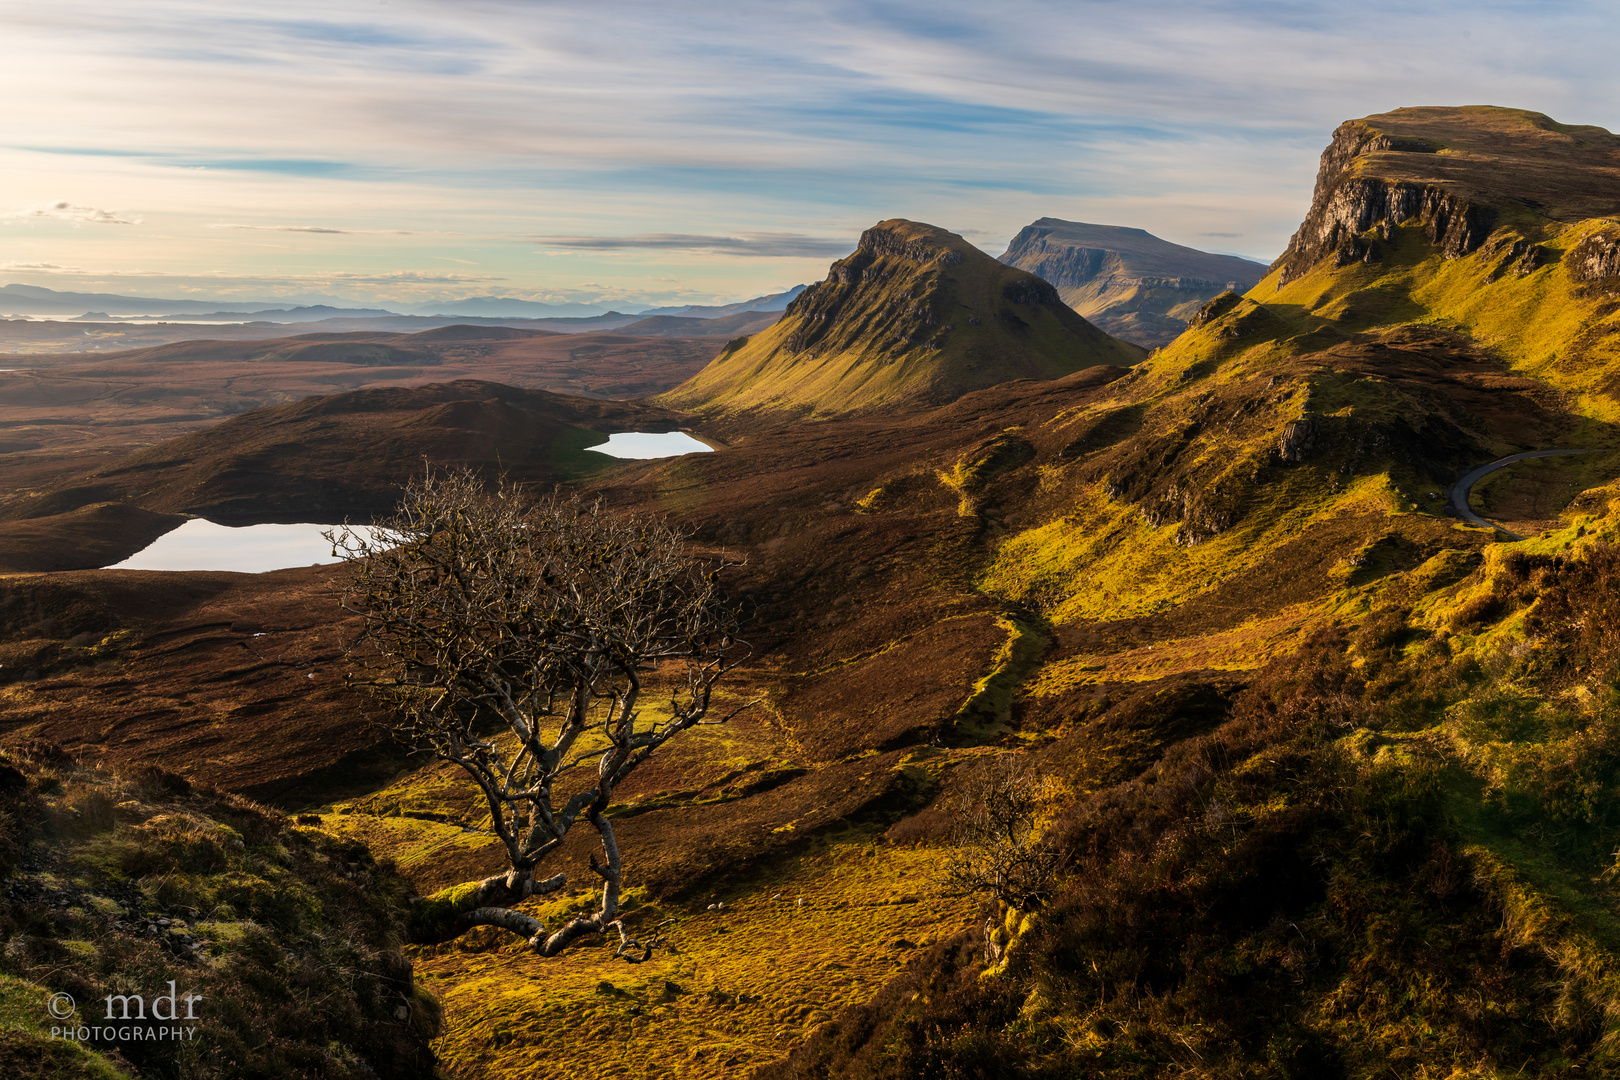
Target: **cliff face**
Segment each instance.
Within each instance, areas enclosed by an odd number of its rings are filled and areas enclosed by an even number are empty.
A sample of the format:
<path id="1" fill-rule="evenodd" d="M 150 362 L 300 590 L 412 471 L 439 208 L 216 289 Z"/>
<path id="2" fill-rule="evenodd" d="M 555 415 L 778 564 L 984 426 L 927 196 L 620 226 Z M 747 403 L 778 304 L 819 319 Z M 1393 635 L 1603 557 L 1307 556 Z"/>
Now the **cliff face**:
<path id="1" fill-rule="evenodd" d="M 1402 109 L 1342 123 L 1323 154 L 1310 212 L 1274 266 L 1281 287 L 1330 257 L 1336 266 L 1379 260 L 1394 227 L 1414 223 L 1448 260 L 1477 252 L 1498 224 L 1535 230 L 1549 223 L 1571 223 L 1620 211 L 1620 138 L 1601 128 L 1558 124 L 1538 112 L 1482 107 Z M 1525 240 L 1520 271 L 1530 272 L 1542 261 Z"/>
<path id="2" fill-rule="evenodd" d="M 1265 266 L 1232 256 L 1217 255 L 1174 244 L 1137 229 L 1042 218 L 1019 231 L 1000 261 L 1036 274 L 1055 285 L 1062 300 L 1108 333 L 1149 348 L 1167 344 L 1185 328 L 1188 318 L 1206 302 L 1228 288 L 1246 292 L 1267 272 Z"/>
<path id="3" fill-rule="evenodd" d="M 930 225 L 894 218 L 864 232 L 855 253 L 833 264 L 826 279 L 800 293 L 775 327 L 732 343 L 703 371 L 659 400 L 676 407 L 707 410 L 784 409 L 823 415 L 945 403 L 971 391 L 1019 378 L 1051 379 L 1097 364 L 1129 365 L 1142 357 L 1142 349 L 1110 337 L 1063 304 L 1053 286 L 1039 277 L 997 262 L 956 235 Z"/>

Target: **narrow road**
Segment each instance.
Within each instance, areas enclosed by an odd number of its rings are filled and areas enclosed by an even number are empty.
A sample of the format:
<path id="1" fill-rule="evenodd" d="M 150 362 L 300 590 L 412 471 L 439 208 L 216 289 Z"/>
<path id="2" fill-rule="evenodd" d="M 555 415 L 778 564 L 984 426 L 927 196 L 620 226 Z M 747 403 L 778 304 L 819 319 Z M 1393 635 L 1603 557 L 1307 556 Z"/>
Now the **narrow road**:
<path id="1" fill-rule="evenodd" d="M 1477 526 L 1498 530 L 1512 540 L 1519 540 L 1523 538 L 1474 513 L 1469 506 L 1469 495 L 1472 488 L 1477 482 L 1494 471 L 1518 462 L 1535 458 L 1581 454 L 1599 451 L 1589 449 L 1563 449 L 1525 452 L 1509 456 L 1478 467 L 1464 474 L 1449 490 L 1448 506 L 1456 515 Z"/>

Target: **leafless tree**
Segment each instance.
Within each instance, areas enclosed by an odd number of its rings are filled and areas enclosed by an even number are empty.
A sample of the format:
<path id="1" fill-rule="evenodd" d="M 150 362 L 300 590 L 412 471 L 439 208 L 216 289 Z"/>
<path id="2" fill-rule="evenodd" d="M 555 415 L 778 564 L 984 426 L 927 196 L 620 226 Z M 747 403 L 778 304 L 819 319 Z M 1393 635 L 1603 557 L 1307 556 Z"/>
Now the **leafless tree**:
<path id="1" fill-rule="evenodd" d="M 967 787 L 957 807 L 951 852 L 945 862 L 945 875 L 951 886 L 969 893 L 987 893 L 1005 905 L 1025 911 L 1040 908 L 1049 897 L 1060 866 L 1059 855 L 1039 837 L 1040 811 L 1049 798 L 1048 783 L 1007 756 L 987 765 Z"/>
<path id="2" fill-rule="evenodd" d="M 424 476 L 411 484 L 395 514 L 370 535 L 345 529 L 327 534 L 350 570 L 343 603 L 363 620 L 363 634 L 351 652 L 351 679 L 386 706 L 389 726 L 404 744 L 462 767 L 481 790 L 510 865 L 503 874 L 449 888 L 417 901 L 407 935 L 418 944 L 448 941 L 479 925 L 498 926 L 524 937 L 534 951 L 549 958 L 588 936 L 618 932 L 618 956 L 636 963 L 650 956 L 652 943 L 632 939 L 618 916 L 624 863 L 606 812 L 626 777 L 671 739 L 699 724 L 725 722 L 709 717 L 715 685 L 748 652 L 737 636 L 741 613 L 721 596 L 716 578 L 725 566 L 689 555 L 681 535 L 656 518 L 608 514 L 600 505 L 562 499 L 531 501 L 508 483 L 490 491 L 469 471 Z M 580 821 L 588 822 L 601 844 L 589 864 L 602 883 L 601 906 L 551 930 L 514 907 L 526 898 L 562 888 L 566 874 L 539 875 Z"/>

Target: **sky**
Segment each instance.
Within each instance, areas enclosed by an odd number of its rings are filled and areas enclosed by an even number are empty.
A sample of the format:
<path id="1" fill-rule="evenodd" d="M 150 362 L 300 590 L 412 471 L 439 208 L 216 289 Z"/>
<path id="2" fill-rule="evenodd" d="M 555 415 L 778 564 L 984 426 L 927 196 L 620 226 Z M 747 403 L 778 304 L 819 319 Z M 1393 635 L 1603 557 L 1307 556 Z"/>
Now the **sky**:
<path id="1" fill-rule="evenodd" d="M 1563 122 L 1620 127 L 1620 4 L 1596 3 L 1327 3 L 1034 0 L 892 2 L 552 0 L 282 0 L 274 5 L 198 0 L 0 0 L 0 282 L 150 296 L 396 305 L 492 294 L 599 308 L 732 302 L 820 279 L 868 225 L 891 216 L 930 221 L 998 255 L 1018 229 L 1041 216 L 1140 227 L 1177 243 L 1269 261 L 1281 251 L 1307 207 L 1318 156 L 1339 121 L 1405 105 L 1495 104 L 1540 110 Z"/>

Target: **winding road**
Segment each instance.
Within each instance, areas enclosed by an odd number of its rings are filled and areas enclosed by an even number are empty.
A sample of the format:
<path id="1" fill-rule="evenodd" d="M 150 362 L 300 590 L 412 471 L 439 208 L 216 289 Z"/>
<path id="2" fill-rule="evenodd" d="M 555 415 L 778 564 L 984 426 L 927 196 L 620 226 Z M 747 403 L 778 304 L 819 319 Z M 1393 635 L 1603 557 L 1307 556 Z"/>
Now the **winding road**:
<path id="1" fill-rule="evenodd" d="M 1466 473 L 1451 487 L 1448 497 L 1448 507 L 1458 516 L 1475 525 L 1496 530 L 1513 540 L 1524 539 L 1499 525 L 1474 513 L 1469 506 L 1469 495 L 1472 488 L 1477 482 L 1494 471 L 1521 461 L 1542 457 L 1572 455 L 1599 452 L 1593 449 L 1563 449 L 1524 452 L 1506 457 L 1478 467 Z"/>

